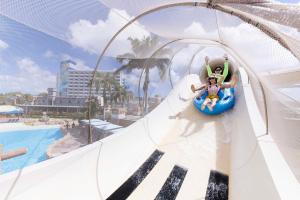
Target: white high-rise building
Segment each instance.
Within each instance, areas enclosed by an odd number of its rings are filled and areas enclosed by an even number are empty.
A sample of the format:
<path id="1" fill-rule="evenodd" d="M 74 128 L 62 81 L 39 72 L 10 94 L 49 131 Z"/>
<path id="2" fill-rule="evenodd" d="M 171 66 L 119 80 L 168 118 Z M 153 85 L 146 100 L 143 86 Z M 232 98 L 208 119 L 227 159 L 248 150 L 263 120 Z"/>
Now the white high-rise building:
<path id="1" fill-rule="evenodd" d="M 92 75 L 93 71 L 89 70 L 76 70 L 76 63 L 71 60 L 61 61 L 59 72 L 57 76 L 57 94 L 58 96 L 79 97 L 88 97 L 89 93 L 89 84 L 92 77 Z M 121 85 L 123 85 L 122 73 L 120 73 L 114 76 L 117 82 Z M 92 95 L 98 95 L 102 95 L 103 89 L 104 88 L 99 88 L 98 94 L 96 94 L 96 90 L 95 86 L 93 86 L 92 91 Z M 113 74 L 113 72 L 111 71 L 102 71 L 99 73 L 109 73 Z"/>

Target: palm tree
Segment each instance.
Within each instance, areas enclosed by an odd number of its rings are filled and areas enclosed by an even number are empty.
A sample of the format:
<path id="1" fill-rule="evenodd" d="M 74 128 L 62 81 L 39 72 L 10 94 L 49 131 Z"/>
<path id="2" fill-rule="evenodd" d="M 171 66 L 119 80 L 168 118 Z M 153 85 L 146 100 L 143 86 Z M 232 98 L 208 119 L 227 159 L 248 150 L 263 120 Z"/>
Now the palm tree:
<path id="1" fill-rule="evenodd" d="M 105 73 L 101 72 L 96 74 L 95 83 L 96 93 L 99 93 L 100 88 L 102 87 L 102 96 L 104 101 L 104 105 L 106 105 L 108 100 L 106 92 L 108 91 L 109 95 L 109 100 L 112 105 L 113 97 L 112 91 L 119 86 L 119 83 L 115 80 L 115 76 L 113 74 L 109 73 Z"/>
<path id="2" fill-rule="evenodd" d="M 115 103 L 118 103 L 118 99 L 123 106 L 124 106 L 125 99 L 126 101 L 127 102 L 128 102 L 129 94 L 128 90 L 127 92 L 127 87 L 125 86 L 119 85 L 118 84 L 115 88 L 113 96 Z"/>
<path id="3" fill-rule="evenodd" d="M 151 68 L 157 68 L 159 71 L 160 78 L 163 79 L 165 75 L 166 70 L 169 65 L 170 60 L 167 58 L 157 58 L 149 57 L 149 52 L 152 53 L 159 48 L 159 41 L 158 37 L 154 36 L 150 36 L 142 38 L 142 40 L 138 39 L 128 38 L 131 44 L 132 53 L 126 53 L 117 57 L 118 61 L 123 65 L 115 72 L 117 73 L 121 71 L 125 71 L 130 72 L 134 69 L 142 69 L 145 74 L 144 83 L 143 82 L 144 101 L 143 105 L 145 114 L 148 112 L 148 91 L 150 80 L 149 74 Z M 160 50 L 160 57 L 165 57 L 171 53 L 170 49 L 165 48 Z"/>
<path id="4" fill-rule="evenodd" d="M 93 96 L 93 97 L 90 98 L 91 108 L 89 115 L 90 115 L 90 118 L 95 118 L 99 105 L 98 104 L 97 98 Z M 87 117 L 89 117 L 88 115 Z"/>

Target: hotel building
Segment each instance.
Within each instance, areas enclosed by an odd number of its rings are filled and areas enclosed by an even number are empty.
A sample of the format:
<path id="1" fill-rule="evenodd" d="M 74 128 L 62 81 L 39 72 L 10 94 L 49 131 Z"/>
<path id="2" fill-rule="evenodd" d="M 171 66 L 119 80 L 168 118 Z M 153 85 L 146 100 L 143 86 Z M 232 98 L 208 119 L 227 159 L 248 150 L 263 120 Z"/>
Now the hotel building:
<path id="1" fill-rule="evenodd" d="M 62 61 L 60 65 L 60 69 L 57 76 L 57 96 L 68 97 L 88 97 L 89 93 L 89 83 L 92 77 L 93 70 L 76 70 L 76 64 L 74 61 L 70 60 L 65 60 L 67 61 Z M 121 85 L 123 85 L 124 81 L 122 77 L 122 73 L 120 73 L 114 76 L 117 82 Z M 98 94 L 96 94 L 96 90 L 95 86 L 93 86 L 92 91 L 92 95 L 102 95 L 103 88 L 101 87 L 98 92 Z M 114 73 L 111 71 L 102 71 L 99 73 Z M 109 95 L 108 92 L 107 95 Z"/>

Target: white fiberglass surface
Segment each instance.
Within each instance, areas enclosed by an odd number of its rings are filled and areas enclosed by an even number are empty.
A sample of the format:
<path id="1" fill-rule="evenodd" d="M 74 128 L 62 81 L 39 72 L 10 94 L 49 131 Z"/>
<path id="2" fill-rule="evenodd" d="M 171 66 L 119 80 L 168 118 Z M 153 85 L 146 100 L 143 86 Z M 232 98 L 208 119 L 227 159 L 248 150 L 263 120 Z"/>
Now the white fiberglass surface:
<path id="1" fill-rule="evenodd" d="M 103 0 L 99 1 L 52 1 L 34 2 L 27 0 L 22 2 L 16 1 L 1 1 L 0 10 L 0 60 L 4 67 L 1 72 L 1 88 L 12 88 L 13 92 L 20 90 L 37 94 L 44 92 L 49 87 L 55 88 L 56 73 L 61 60 L 72 59 L 78 62 L 76 66 L 82 70 L 95 70 L 97 59 L 111 39 L 97 70 L 120 70 L 132 97 L 131 102 L 127 104 L 129 111 L 130 103 L 134 106 L 141 104 L 138 108 L 134 107 L 138 117 L 142 117 L 159 105 L 182 78 L 189 73 L 199 74 L 200 70 L 204 63 L 204 57 L 209 55 L 210 59 L 223 57 L 225 53 L 229 54 L 229 59 L 234 60 L 233 55 L 241 61 L 241 66 L 252 72 L 249 80 L 253 87 L 254 94 L 259 97 L 257 103 L 266 116 L 265 121 L 269 127 L 269 134 L 274 137 L 293 172 L 299 177 L 300 165 L 299 161 L 300 138 L 298 133 L 299 127 L 299 88 L 291 86 L 300 79 L 292 71 L 284 73 L 284 78 L 273 78 L 272 72 L 300 68 L 300 62 L 291 52 L 280 43 L 253 26 L 233 15 L 209 8 L 197 6 L 177 6 L 157 10 L 142 16 L 123 30 L 121 30 L 128 22 L 149 9 L 172 3 L 187 2 L 178 0 L 140 1 Z M 293 41 L 299 41 L 299 29 L 278 25 L 273 21 L 268 24 L 279 32 L 293 39 L 287 41 L 287 46 L 292 45 Z M 9 66 L 17 66 L 18 73 L 14 73 Z M 141 129 L 147 132 L 151 128 L 142 126 Z M 292 49 L 297 50 L 296 42 Z M 9 60 L 15 61 L 6 65 Z M 248 3 L 253 3 L 253 1 L 242 1 Z M 214 46 L 208 42 L 219 44 Z M 7 52 L 15 48 L 15 52 Z M 111 63 L 105 62 L 111 58 Z M 283 94 L 277 96 L 277 91 Z M 199 41 L 206 40 L 206 44 Z M 187 41 L 178 41 L 183 39 Z"/>
<path id="2" fill-rule="evenodd" d="M 300 87 L 298 86 L 296 86 L 294 87 L 280 88 L 279 91 L 283 93 L 285 95 L 296 101 L 300 103 Z"/>

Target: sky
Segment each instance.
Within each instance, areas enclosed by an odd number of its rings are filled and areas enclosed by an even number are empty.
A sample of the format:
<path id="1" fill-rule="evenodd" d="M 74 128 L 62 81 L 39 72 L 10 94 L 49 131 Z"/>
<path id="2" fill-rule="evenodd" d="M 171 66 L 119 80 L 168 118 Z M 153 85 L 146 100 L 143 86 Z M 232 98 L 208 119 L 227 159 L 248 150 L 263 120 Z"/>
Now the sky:
<path id="1" fill-rule="evenodd" d="M 77 64 L 77 68 L 82 70 L 94 68 L 98 56 L 96 50 L 88 50 L 84 47 L 80 48 L 76 47 L 76 41 L 72 35 L 69 36 L 70 32 L 64 28 L 68 29 L 68 23 L 72 23 L 72 21 L 62 19 L 67 25 L 62 26 L 58 23 L 49 21 L 41 26 L 49 26 L 41 31 L 36 27 L 32 26 L 28 21 L 40 25 L 39 21 L 34 21 L 35 17 L 24 19 L 20 24 L 20 19 L 23 15 L 17 16 L 8 13 L 13 11 L 3 9 L 0 13 L 0 92 L 4 92 L 21 91 L 35 94 L 46 91 L 48 87 L 55 87 L 56 83 L 56 75 L 58 71 L 60 62 L 66 59 L 73 59 Z M 80 22 L 80 20 L 87 20 L 92 23 L 95 23 L 97 18 L 106 18 L 108 9 L 103 8 L 101 13 L 92 12 L 88 15 L 85 14 L 83 19 L 78 12 L 72 20 Z M 62 29 L 64 35 L 51 27 L 56 25 Z M 47 30 L 57 33 L 57 35 L 47 33 Z M 16 14 L 22 8 L 15 8 Z M 78 32 L 75 27 L 73 31 L 75 35 Z M 28 10 L 32 10 L 29 6 Z"/>
<path id="2" fill-rule="evenodd" d="M 63 41 L 47 35 L 43 33 L 27 27 L 10 19 L 0 15 L 0 64 L 0 71 L 1 87 L 0 92 L 16 91 L 20 90 L 26 92 L 38 93 L 39 92 L 45 91 L 44 86 L 55 86 L 55 75 L 59 67 L 59 62 L 63 59 L 71 58 L 78 62 L 81 66 L 81 68 L 86 68 L 93 65 L 96 58 L 96 56 L 88 53 L 78 48 L 74 48 L 69 44 Z M 83 60 L 79 58 L 85 58 Z"/>
<path id="3" fill-rule="evenodd" d="M 112 10 L 108 9 L 96 0 L 87 1 L 83 0 L 78 0 L 76 5 L 73 0 L 61 1 L 62 7 L 60 11 L 54 4 L 60 1 L 43 1 L 44 5 L 36 4 L 35 7 L 30 7 L 31 4 L 29 0 L 24 0 L 21 4 L 19 1 L 1 0 L 2 7 L 0 9 L 0 93 L 20 91 L 35 94 L 46 91 L 48 87 L 55 87 L 56 83 L 56 75 L 58 71 L 60 62 L 66 59 L 71 59 L 75 61 L 78 69 L 93 69 L 96 65 L 99 53 L 110 37 L 123 25 L 127 22 Z M 140 38 L 149 35 L 149 32 L 133 26 L 124 34 L 120 36 L 108 51 L 108 54 L 100 65 L 102 70 L 113 70 L 120 66 L 114 59 L 110 59 L 110 56 L 116 56 L 130 51 L 130 45 L 127 37 L 134 35 Z M 125 12 L 119 11 L 124 16 L 130 18 Z M 59 16 L 58 15 L 66 9 L 67 11 Z"/>
<path id="4" fill-rule="evenodd" d="M 296 3 L 300 4 L 300 1 L 298 0 L 279 0 L 280 2 L 285 3 Z"/>
<path id="5" fill-rule="evenodd" d="M 114 33 L 122 27 L 127 21 L 133 17 L 124 10 L 115 9 L 109 9 L 97 0 L 84 1 L 86 0 L 41 1 L 32 7 L 31 0 L 25 0 L 21 3 L 17 0 L 0 0 L 2 5 L 0 9 L 0 93 L 20 91 L 35 94 L 45 92 L 48 87 L 56 87 L 56 76 L 61 60 L 70 59 L 76 61 L 78 70 L 94 69 L 99 54 Z M 175 8 L 148 16 L 130 26 L 124 33 L 120 34 L 108 49 L 103 63 L 100 63 L 101 69 L 110 70 L 116 69 L 120 65 L 111 58 L 124 53 L 131 52 L 131 48 L 127 37 L 143 38 L 151 35 L 150 31 L 171 38 L 175 38 L 179 35 L 186 37 L 202 37 L 215 40 L 219 39 L 215 28 L 214 13 L 210 11 L 199 12 L 193 8 Z M 239 33 L 253 31 L 253 39 L 259 39 L 260 34 L 254 31 L 247 26 L 242 24 L 237 20 L 225 20 L 226 16 L 220 16 L 220 23 L 224 25 L 224 36 L 230 38 L 233 34 L 236 39 L 232 42 L 232 46 L 245 44 L 245 49 L 256 48 L 256 46 L 245 42 L 247 38 Z M 175 56 L 172 65 L 172 73 L 174 81 L 179 81 L 180 77 L 186 73 L 185 67 L 190 61 L 190 55 L 199 49 L 199 45 L 190 45 Z M 160 81 L 157 70 L 151 70 L 151 95 L 160 94 L 164 96 L 171 86 Z M 200 67 L 203 59 L 206 55 L 220 57 L 225 52 L 215 49 L 207 48 L 197 56 L 192 64 L 193 70 L 197 72 L 195 66 Z M 140 72 L 134 70 L 133 73 L 125 76 L 128 82 L 136 92 Z M 270 55 L 258 48 L 251 56 L 258 56 L 262 54 Z M 174 20 L 174 16 L 182 15 L 183 21 Z M 287 3 L 299 3 L 299 0 L 281 1 Z M 284 50 L 280 50 L 279 54 L 289 56 Z M 274 63 L 280 62 L 274 58 Z M 278 48 L 270 52 L 275 53 Z M 207 20 L 203 20 L 204 15 Z"/>

